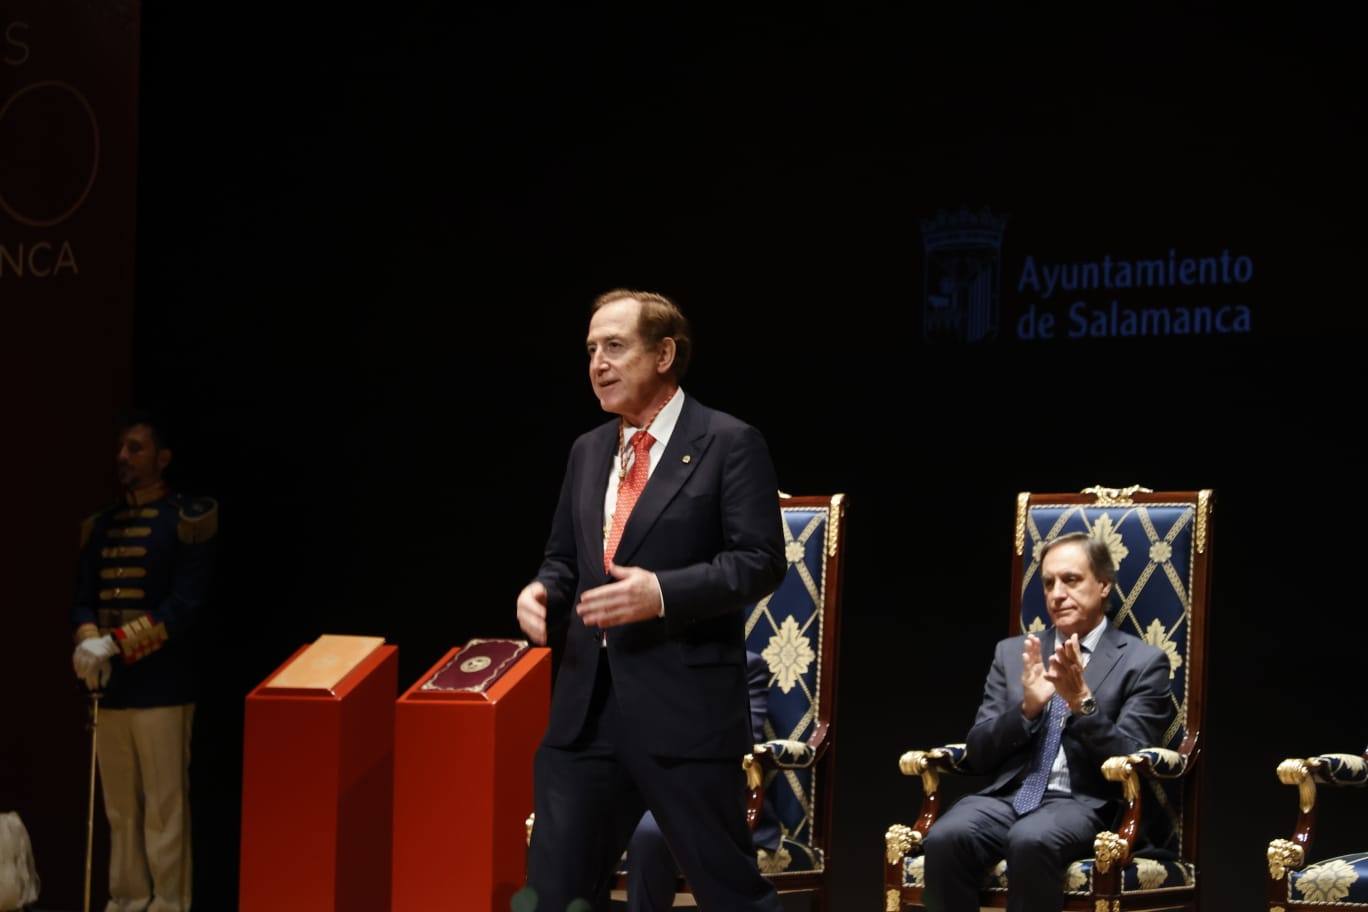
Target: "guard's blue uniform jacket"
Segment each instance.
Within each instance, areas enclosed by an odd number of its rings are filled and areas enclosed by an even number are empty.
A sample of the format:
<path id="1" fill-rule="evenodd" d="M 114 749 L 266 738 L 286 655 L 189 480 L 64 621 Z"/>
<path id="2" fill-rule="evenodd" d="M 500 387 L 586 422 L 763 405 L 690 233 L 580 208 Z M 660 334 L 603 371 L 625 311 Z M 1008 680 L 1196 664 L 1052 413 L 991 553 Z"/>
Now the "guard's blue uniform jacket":
<path id="1" fill-rule="evenodd" d="M 78 640 L 111 633 L 123 656 L 111 659 L 112 676 L 104 692 L 103 704 L 112 708 L 141 708 L 194 702 L 193 630 L 203 611 L 208 592 L 218 515 L 216 503 L 212 499 L 184 497 L 161 486 L 128 494 L 125 501 L 105 509 L 84 520 L 75 599 L 71 615 Z"/>

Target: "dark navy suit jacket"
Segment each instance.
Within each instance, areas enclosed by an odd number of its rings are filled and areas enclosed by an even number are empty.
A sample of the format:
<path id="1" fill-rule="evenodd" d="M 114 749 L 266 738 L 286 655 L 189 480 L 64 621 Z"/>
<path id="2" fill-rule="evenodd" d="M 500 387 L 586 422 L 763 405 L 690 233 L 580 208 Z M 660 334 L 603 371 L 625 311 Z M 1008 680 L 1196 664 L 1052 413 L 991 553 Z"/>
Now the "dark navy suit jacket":
<path id="1" fill-rule="evenodd" d="M 752 745 L 746 678 L 743 610 L 776 588 L 786 568 L 775 472 L 763 436 L 745 423 L 686 398 L 669 442 L 629 518 L 615 556 L 616 564 L 655 571 L 664 597 L 665 616 L 601 631 L 585 627 L 574 610 L 582 591 L 612 581 L 603 568 L 604 503 L 609 474 L 617 457 L 618 419 L 583 434 L 573 445 L 538 579 L 548 588 L 548 624 L 564 628 L 563 646 L 544 743 L 557 748 L 571 745 L 584 727 L 604 634 L 619 712 L 650 753 L 669 758 L 740 758 Z"/>

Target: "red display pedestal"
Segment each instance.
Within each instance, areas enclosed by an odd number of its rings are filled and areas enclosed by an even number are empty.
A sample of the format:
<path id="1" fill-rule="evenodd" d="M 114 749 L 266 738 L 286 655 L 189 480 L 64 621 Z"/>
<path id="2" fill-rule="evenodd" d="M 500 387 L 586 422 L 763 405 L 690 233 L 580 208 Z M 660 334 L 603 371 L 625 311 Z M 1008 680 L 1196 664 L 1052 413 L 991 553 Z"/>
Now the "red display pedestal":
<path id="1" fill-rule="evenodd" d="M 533 808 L 533 756 L 548 722 L 551 678 L 550 650 L 534 648 L 525 654 L 483 694 L 437 694 L 421 691 L 422 684 L 448 663 L 458 650 L 454 648 L 397 701 L 395 724 L 392 912 L 433 912 L 440 909 L 467 912 L 508 912 L 510 898 L 525 881 L 526 837 L 524 821 Z"/>
<path id="2" fill-rule="evenodd" d="M 336 685 L 330 695 L 277 695 L 265 688 L 303 649 L 246 697 L 239 909 L 243 912 L 384 912 L 389 908 L 394 726 L 398 663 L 396 646 L 379 646 Z"/>

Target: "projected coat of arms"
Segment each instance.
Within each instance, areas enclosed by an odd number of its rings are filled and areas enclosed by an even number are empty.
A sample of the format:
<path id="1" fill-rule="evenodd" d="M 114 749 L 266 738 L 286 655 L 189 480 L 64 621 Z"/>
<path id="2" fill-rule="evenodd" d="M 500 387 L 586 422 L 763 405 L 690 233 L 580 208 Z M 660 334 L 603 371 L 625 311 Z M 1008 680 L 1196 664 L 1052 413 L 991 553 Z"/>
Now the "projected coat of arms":
<path id="1" fill-rule="evenodd" d="M 924 288 L 923 315 L 924 337 L 927 342 L 976 342 L 996 338 L 999 325 L 999 296 L 1001 277 L 1001 249 L 1006 217 L 994 215 L 985 208 L 976 212 L 964 209 L 952 213 L 940 212 L 935 218 L 922 220 L 924 256 L 923 272 Z"/>

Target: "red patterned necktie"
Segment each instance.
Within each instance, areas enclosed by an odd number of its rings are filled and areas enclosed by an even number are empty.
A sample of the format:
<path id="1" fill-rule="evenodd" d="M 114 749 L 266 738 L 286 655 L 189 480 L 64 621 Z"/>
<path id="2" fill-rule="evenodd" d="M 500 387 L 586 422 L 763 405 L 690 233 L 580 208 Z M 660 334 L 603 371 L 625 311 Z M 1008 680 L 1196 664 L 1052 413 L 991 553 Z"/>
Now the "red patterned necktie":
<path id="1" fill-rule="evenodd" d="M 626 474 L 620 478 L 615 509 L 609 534 L 604 546 L 604 569 L 608 570 L 622 537 L 623 531 L 631 512 L 647 482 L 649 473 L 649 451 L 655 440 L 650 434 L 643 430 L 635 433 L 630 441 L 633 454 L 633 464 Z"/>

